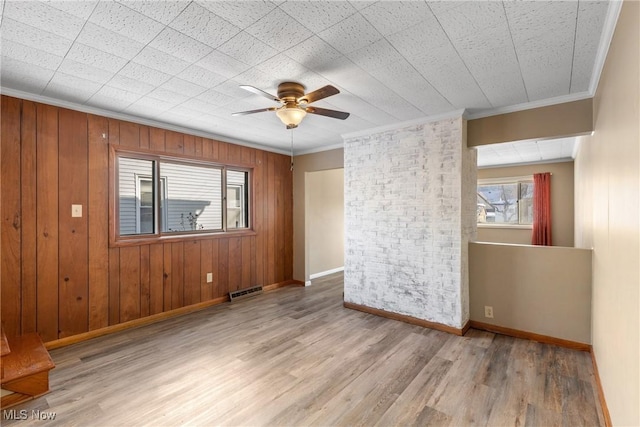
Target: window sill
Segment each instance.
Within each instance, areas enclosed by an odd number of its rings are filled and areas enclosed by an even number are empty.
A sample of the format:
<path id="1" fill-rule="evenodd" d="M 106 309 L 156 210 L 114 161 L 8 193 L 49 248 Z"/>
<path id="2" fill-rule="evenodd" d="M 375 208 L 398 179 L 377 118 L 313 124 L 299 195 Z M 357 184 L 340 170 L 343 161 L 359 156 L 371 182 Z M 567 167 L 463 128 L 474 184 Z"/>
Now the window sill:
<path id="1" fill-rule="evenodd" d="M 109 247 L 113 248 L 122 247 L 140 246 L 144 245 L 164 243 L 173 243 L 228 238 L 234 238 L 252 236 L 258 235 L 255 231 L 250 229 L 242 229 L 244 230 L 221 232 L 185 234 L 177 235 L 169 235 L 145 237 L 140 237 L 120 238 L 114 241 L 110 242 Z"/>
<path id="2" fill-rule="evenodd" d="M 496 224 L 482 223 L 478 223 L 477 226 L 478 228 L 495 229 L 527 229 L 532 230 L 532 225 L 528 224 Z"/>

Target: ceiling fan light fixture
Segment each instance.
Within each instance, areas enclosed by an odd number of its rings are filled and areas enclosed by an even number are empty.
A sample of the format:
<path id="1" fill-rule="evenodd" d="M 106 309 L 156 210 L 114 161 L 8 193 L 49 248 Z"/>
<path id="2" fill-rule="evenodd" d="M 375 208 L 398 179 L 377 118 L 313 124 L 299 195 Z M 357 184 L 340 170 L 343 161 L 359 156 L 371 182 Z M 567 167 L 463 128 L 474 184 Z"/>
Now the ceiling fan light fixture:
<path id="1" fill-rule="evenodd" d="M 286 125 L 288 129 L 294 128 L 298 126 L 306 115 L 307 113 L 305 110 L 297 106 L 286 105 L 276 110 L 276 114 L 281 121 Z"/>

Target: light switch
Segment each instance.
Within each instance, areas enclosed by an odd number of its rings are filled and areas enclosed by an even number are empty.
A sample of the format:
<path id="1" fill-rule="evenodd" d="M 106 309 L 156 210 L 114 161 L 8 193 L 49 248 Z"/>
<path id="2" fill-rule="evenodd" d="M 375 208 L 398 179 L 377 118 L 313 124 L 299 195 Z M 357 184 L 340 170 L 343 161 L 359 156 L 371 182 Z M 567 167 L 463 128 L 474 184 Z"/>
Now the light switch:
<path id="1" fill-rule="evenodd" d="M 73 204 L 72 207 L 72 217 L 82 217 L 82 205 L 78 204 Z"/>
<path id="2" fill-rule="evenodd" d="M 211 272 L 209 272 L 209 274 L 208 272 L 206 276 L 207 282 L 207 283 L 211 283 L 213 281 L 213 277 Z"/>

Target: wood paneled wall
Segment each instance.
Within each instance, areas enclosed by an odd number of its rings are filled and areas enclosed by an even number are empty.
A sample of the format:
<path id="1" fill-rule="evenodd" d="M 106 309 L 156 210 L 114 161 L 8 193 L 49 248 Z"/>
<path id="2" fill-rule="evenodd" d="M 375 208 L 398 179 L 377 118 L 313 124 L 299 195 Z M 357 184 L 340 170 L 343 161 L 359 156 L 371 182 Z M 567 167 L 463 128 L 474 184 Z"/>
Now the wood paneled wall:
<path id="1" fill-rule="evenodd" d="M 291 281 L 293 260 L 292 176 L 288 157 L 278 154 L 9 97 L 2 95 L 1 120 L 1 297 L 2 321 L 8 336 L 15 336 L 36 331 L 48 342 L 218 298 L 233 290 L 259 284 L 266 285 Z M 227 234 L 213 237 L 122 247 L 109 247 L 109 144 L 119 144 L 253 168 L 253 228 L 256 235 L 238 236 Z M 83 217 L 71 218 L 71 204 L 83 205 Z M 213 283 L 206 283 L 206 272 L 213 272 Z"/>

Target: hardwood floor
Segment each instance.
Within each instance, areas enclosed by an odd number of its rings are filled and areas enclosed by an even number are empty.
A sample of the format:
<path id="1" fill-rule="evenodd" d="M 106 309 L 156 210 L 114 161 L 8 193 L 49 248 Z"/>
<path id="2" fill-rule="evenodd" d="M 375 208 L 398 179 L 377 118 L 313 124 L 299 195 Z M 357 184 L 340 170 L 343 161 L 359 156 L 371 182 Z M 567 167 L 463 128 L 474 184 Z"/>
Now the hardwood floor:
<path id="1" fill-rule="evenodd" d="M 14 409 L 29 411 L 27 420 L 3 420 L 3 425 L 43 425 L 43 421 L 31 418 L 31 411 L 54 412 L 56 418 L 45 425 L 107 425 L 111 426 L 160 425 L 391 425 L 587 426 L 604 425 L 589 354 L 534 342 L 473 330 L 460 337 L 342 308 L 342 275 L 338 274 L 317 281 L 308 288 L 284 288 L 252 298 L 209 308 L 204 311 L 51 351 L 57 367 L 51 373 L 51 393 Z"/>

